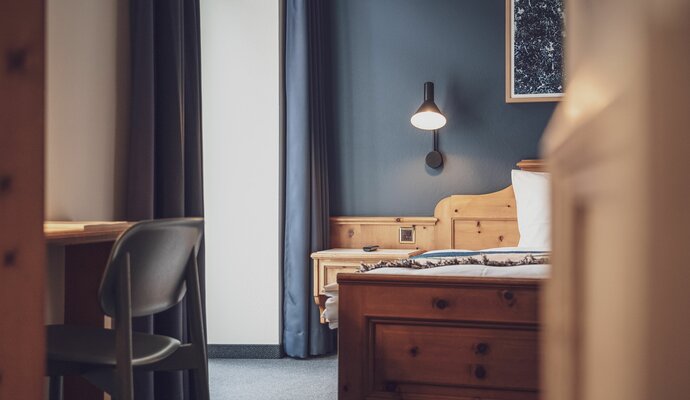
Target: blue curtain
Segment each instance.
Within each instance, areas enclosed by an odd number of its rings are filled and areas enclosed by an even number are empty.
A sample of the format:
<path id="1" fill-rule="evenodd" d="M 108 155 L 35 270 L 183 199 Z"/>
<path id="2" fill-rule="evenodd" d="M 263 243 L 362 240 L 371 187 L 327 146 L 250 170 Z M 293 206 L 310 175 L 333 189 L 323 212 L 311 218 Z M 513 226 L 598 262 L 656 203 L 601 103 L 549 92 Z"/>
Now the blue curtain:
<path id="1" fill-rule="evenodd" d="M 285 208 L 283 282 L 283 338 L 284 350 L 287 355 L 300 358 L 331 353 L 335 350 L 335 334 L 319 322 L 319 313 L 312 296 L 311 252 L 321 250 L 328 246 L 329 221 L 328 174 L 327 162 L 328 102 L 328 74 L 327 34 L 324 23 L 326 16 L 323 0 L 286 0 L 285 15 L 285 124 Z"/>
<path id="2" fill-rule="evenodd" d="M 201 102 L 199 0 L 130 0 L 131 77 L 129 151 L 127 186 L 127 220 L 133 220 L 176 217 L 203 216 Z M 194 392 L 186 372 L 135 372 L 135 400 L 189 400 Z M 134 328 L 139 331 L 164 334 L 186 341 L 187 331 L 185 302 L 154 316 L 134 319 Z M 203 244 L 199 254 L 200 278 L 203 294 L 204 272 Z"/>

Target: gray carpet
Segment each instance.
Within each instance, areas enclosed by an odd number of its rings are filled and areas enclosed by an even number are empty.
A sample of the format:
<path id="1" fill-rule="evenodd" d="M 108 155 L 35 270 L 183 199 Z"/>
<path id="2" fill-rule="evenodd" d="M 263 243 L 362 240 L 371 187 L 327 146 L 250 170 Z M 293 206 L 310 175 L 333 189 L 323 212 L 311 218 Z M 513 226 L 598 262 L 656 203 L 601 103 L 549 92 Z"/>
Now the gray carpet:
<path id="1" fill-rule="evenodd" d="M 337 396 L 337 356 L 305 360 L 297 360 L 288 358 L 267 360 L 210 359 L 209 362 L 211 400 L 335 400 Z"/>

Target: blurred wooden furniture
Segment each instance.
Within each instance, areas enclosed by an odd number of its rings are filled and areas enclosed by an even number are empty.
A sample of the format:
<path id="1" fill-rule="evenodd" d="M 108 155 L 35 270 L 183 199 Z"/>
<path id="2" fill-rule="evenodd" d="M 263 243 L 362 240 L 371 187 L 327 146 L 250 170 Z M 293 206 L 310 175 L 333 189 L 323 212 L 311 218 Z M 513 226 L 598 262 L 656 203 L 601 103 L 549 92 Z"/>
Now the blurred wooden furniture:
<path id="1" fill-rule="evenodd" d="M 337 277 L 339 288 L 339 399 L 459 399 L 533 400 L 539 398 L 539 308 L 541 279 L 503 279 L 472 277 L 391 275 L 340 273 Z M 514 193 L 512 187 L 485 195 L 452 195 L 438 203 L 434 214 L 434 249 L 475 249 L 516 246 L 519 239 Z M 535 160 L 523 165 L 531 171 L 544 171 L 544 163 Z"/>
<path id="2" fill-rule="evenodd" d="M 356 272 L 363 262 L 370 263 L 374 263 L 385 260 L 392 260 L 405 259 L 423 253 L 425 250 L 383 249 L 379 249 L 373 252 L 366 252 L 361 249 L 338 249 L 337 248 L 317 252 L 310 254 L 313 261 L 313 293 L 315 302 L 319 306 L 321 314 L 324 310 L 326 297 L 324 294 L 324 287 L 329 284 L 336 283 L 336 278 L 339 273 Z M 322 323 L 328 322 L 322 319 Z"/>
<path id="3" fill-rule="evenodd" d="M 42 227 L 44 208 L 45 75 L 45 0 L 0 1 L 0 52 L 2 60 L 0 70 L 0 308 L 0 399 L 42 400 L 45 339 L 43 325 L 44 304 L 45 258 Z"/>
<path id="4" fill-rule="evenodd" d="M 568 83 L 566 99 L 557 109 L 541 144 L 549 162 L 553 185 L 553 277 L 545 287 L 544 316 L 544 398 L 564 400 L 678 400 L 690 397 L 690 319 L 687 314 L 690 307 L 690 268 L 686 265 L 690 256 L 690 213 L 687 206 L 690 195 L 690 133 L 690 73 L 690 1 L 611 0 L 607 1 L 566 1 L 568 19 L 567 54 Z"/>
<path id="5" fill-rule="evenodd" d="M 44 225 L 44 233 L 46 244 L 64 246 L 65 252 L 64 265 L 65 269 L 64 288 L 64 323 L 73 325 L 102 327 L 108 324 L 98 301 L 98 290 L 101 278 L 113 245 L 118 236 L 132 224 L 127 222 L 97 221 L 47 221 Z M 69 376 L 64 379 L 64 400 L 102 400 L 104 396 L 103 392 L 99 390 L 82 378 L 77 376 Z"/>

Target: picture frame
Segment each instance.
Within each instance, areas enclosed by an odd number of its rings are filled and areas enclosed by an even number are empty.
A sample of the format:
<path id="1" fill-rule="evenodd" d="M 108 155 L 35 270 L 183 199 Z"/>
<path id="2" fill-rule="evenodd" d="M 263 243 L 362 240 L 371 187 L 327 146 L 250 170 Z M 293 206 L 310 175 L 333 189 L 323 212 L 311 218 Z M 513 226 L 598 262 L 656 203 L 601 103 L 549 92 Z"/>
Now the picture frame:
<path id="1" fill-rule="evenodd" d="M 416 240 L 415 239 L 415 228 L 413 227 L 400 227 L 399 230 L 399 243 L 404 244 L 414 244 Z"/>
<path id="2" fill-rule="evenodd" d="M 505 48 L 506 66 L 506 90 L 505 97 L 506 103 L 545 102 L 555 102 L 563 100 L 565 82 L 563 45 L 564 39 L 564 0 L 506 0 L 506 44 Z"/>

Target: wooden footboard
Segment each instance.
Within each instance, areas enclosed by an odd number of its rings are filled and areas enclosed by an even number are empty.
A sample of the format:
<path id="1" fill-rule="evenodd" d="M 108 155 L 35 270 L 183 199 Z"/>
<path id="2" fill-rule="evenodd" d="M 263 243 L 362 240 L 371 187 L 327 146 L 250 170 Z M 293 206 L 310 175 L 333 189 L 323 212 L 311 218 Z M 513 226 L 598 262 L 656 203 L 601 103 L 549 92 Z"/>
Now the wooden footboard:
<path id="1" fill-rule="evenodd" d="M 530 400 L 538 398 L 539 380 L 539 296 L 540 280 L 362 274 L 339 274 L 338 278 L 340 299 L 339 322 L 339 399 L 443 399 Z"/>

